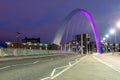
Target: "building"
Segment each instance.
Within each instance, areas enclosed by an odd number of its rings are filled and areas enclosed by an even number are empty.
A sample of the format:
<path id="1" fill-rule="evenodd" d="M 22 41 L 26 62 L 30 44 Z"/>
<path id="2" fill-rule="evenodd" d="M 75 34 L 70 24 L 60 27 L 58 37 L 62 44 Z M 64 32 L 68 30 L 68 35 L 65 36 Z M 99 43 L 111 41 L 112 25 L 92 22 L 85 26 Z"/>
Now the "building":
<path id="1" fill-rule="evenodd" d="M 7 44 L 3 42 L 0 43 L 0 48 L 7 48 Z"/>
<path id="2" fill-rule="evenodd" d="M 21 42 L 6 42 L 7 46 L 7 48 L 23 48 L 23 46 Z"/>
<path id="3" fill-rule="evenodd" d="M 97 52 L 97 49 L 95 41 L 90 41 L 90 51 L 93 52 Z"/>
<path id="4" fill-rule="evenodd" d="M 90 41 L 90 35 L 88 34 L 77 34 L 79 35 L 75 35 L 72 41 L 66 43 L 62 45 L 62 50 L 73 52 L 87 54 L 88 53 L 92 53 L 97 51 L 97 49 L 95 41 Z"/>
<path id="5" fill-rule="evenodd" d="M 41 42 L 40 38 L 30 38 L 24 37 L 26 38 L 22 39 L 22 42 L 25 43 L 41 43 Z"/>
<path id="6" fill-rule="evenodd" d="M 30 38 L 24 37 L 26 38 L 22 39 L 22 42 L 6 42 L 7 44 L 7 48 L 16 48 L 29 49 L 43 49 L 41 48 L 45 49 L 45 46 L 42 44 L 41 43 L 40 38 Z"/>
<path id="7" fill-rule="evenodd" d="M 17 49 L 15 48 L 24 49 L 33 49 L 46 50 L 58 50 L 59 46 L 58 48 L 58 45 L 52 44 L 45 44 L 41 43 L 40 38 L 29 38 L 25 37 L 27 38 L 22 39 L 22 42 L 6 42 L 7 46 L 7 48 L 12 48 Z"/>
<path id="8" fill-rule="evenodd" d="M 7 48 L 12 48 L 17 49 L 15 48 L 24 49 L 35 49 L 44 50 L 48 50 L 48 44 L 37 43 L 33 43 L 29 42 L 28 43 L 18 42 L 6 42 L 7 46 Z"/>
<path id="9" fill-rule="evenodd" d="M 79 47 L 82 47 L 83 51 L 84 55 L 85 54 L 90 51 L 90 35 L 88 34 L 79 34 L 74 36 L 74 41 L 73 39 L 74 43 L 73 41 L 74 45 L 76 44 L 76 48 L 79 49 Z"/>
<path id="10" fill-rule="evenodd" d="M 59 46 L 55 44 L 49 44 L 48 47 L 49 50 L 58 50 L 59 48 Z"/>

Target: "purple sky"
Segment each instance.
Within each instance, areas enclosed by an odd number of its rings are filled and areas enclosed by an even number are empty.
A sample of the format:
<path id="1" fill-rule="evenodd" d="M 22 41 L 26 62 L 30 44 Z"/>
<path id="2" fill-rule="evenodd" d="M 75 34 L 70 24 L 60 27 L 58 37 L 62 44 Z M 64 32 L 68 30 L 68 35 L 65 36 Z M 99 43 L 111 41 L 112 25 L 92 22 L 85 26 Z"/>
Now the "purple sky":
<path id="1" fill-rule="evenodd" d="M 109 28 L 113 27 L 115 26 L 115 22 L 120 19 L 120 0 L 0 0 L 0 41 L 16 41 L 15 35 L 16 32 L 20 32 L 21 34 L 21 38 L 28 37 L 40 37 L 42 42 L 48 42 L 48 43 L 52 42 L 57 30 L 59 29 L 60 25 L 64 19 L 73 9 L 80 8 L 87 10 L 92 15 L 94 20 L 97 27 L 97 30 L 100 38 L 105 34 L 109 32 Z"/>

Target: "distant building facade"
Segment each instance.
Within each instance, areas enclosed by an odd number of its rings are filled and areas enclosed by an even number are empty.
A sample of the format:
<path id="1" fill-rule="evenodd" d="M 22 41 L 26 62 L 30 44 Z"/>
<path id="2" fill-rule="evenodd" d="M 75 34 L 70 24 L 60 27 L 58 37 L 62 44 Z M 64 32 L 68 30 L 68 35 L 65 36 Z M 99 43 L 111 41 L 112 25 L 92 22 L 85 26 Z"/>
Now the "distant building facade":
<path id="1" fill-rule="evenodd" d="M 7 48 L 7 44 L 3 42 L 0 43 L 0 48 Z"/>
<path id="2" fill-rule="evenodd" d="M 28 42 L 33 43 L 41 43 L 41 42 L 40 38 L 30 38 L 24 37 L 26 38 L 22 39 L 22 42 L 25 43 L 30 43 Z"/>
<path id="3" fill-rule="evenodd" d="M 22 42 L 6 42 L 7 46 L 7 48 L 14 48 L 27 49 L 33 49 L 46 50 L 58 50 L 58 45 L 52 44 L 45 44 L 41 43 L 41 42 L 40 38 L 29 38 L 25 37 L 27 38 L 22 39 Z"/>
<path id="4" fill-rule="evenodd" d="M 90 39 L 90 35 L 88 34 L 77 34 L 79 35 L 75 35 L 72 41 L 69 42 L 62 45 L 62 50 L 75 52 L 80 53 L 84 52 L 83 53 L 83 54 L 87 54 L 88 52 L 92 52 L 90 53 L 95 52 L 96 52 L 96 44 L 93 40 L 91 43 Z"/>
<path id="5" fill-rule="evenodd" d="M 79 34 L 74 36 L 74 40 L 76 44 L 77 49 L 80 47 L 82 47 L 83 51 L 84 54 L 88 53 L 86 52 L 90 50 L 89 46 L 90 48 L 90 35 L 88 34 Z"/>

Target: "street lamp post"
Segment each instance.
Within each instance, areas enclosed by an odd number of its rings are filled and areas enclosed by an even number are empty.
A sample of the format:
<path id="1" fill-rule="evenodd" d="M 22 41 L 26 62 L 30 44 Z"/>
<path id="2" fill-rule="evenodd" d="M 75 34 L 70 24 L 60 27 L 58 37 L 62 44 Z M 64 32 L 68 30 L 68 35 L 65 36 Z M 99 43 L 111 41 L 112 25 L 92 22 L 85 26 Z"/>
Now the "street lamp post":
<path id="1" fill-rule="evenodd" d="M 116 33 L 115 29 L 112 29 L 111 28 L 110 33 L 115 35 L 115 44 L 116 44 L 117 40 L 116 37 Z M 116 49 L 116 45 L 115 45 L 114 50 L 115 52 Z M 113 53 L 114 53 L 114 52 L 113 51 Z"/>
<path id="2" fill-rule="evenodd" d="M 18 45 L 20 34 L 19 32 L 16 32 L 17 44 L 17 48 L 19 48 L 19 43 Z"/>
<path id="3" fill-rule="evenodd" d="M 106 33 L 105 37 L 110 39 L 110 43 L 111 43 L 111 39 L 109 35 L 107 34 Z"/>
<path id="4" fill-rule="evenodd" d="M 116 33 L 115 29 L 111 29 L 110 32 L 110 33 L 115 35 L 115 44 L 117 41 L 116 37 Z"/>

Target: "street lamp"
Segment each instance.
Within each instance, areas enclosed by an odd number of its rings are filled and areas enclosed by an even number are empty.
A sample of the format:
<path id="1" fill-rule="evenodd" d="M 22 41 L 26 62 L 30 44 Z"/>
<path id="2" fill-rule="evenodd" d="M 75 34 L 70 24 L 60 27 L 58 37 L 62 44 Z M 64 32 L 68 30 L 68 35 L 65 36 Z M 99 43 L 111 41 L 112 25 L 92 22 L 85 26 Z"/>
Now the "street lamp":
<path id="1" fill-rule="evenodd" d="M 119 20 L 116 24 L 116 27 L 119 28 L 120 28 L 120 22 Z"/>
<path id="2" fill-rule="evenodd" d="M 102 43 L 105 41 L 101 40 L 101 44 Z"/>
<path id="3" fill-rule="evenodd" d="M 104 36 L 107 38 L 109 38 L 109 35 L 107 34 Z"/>
<path id="4" fill-rule="evenodd" d="M 17 44 L 17 49 L 18 47 L 19 43 L 18 45 L 20 34 L 19 32 L 16 32 Z"/>
<path id="5" fill-rule="evenodd" d="M 110 29 L 110 33 L 113 34 L 115 33 L 115 29 Z"/>
<path id="6" fill-rule="evenodd" d="M 116 33 L 115 29 L 111 29 L 110 32 L 111 34 L 115 34 L 115 44 L 117 41 L 116 37 Z"/>
<path id="7" fill-rule="evenodd" d="M 110 42 L 111 44 L 111 39 L 109 35 L 107 33 L 105 36 L 106 38 L 110 38 Z"/>
<path id="8" fill-rule="evenodd" d="M 107 39 L 104 37 L 103 40 L 104 41 Z"/>
<path id="9" fill-rule="evenodd" d="M 116 37 L 116 33 L 115 29 L 111 29 L 110 32 L 110 33 L 115 35 L 115 45 L 117 41 Z M 114 50 L 114 52 L 116 48 L 116 44 Z"/>

